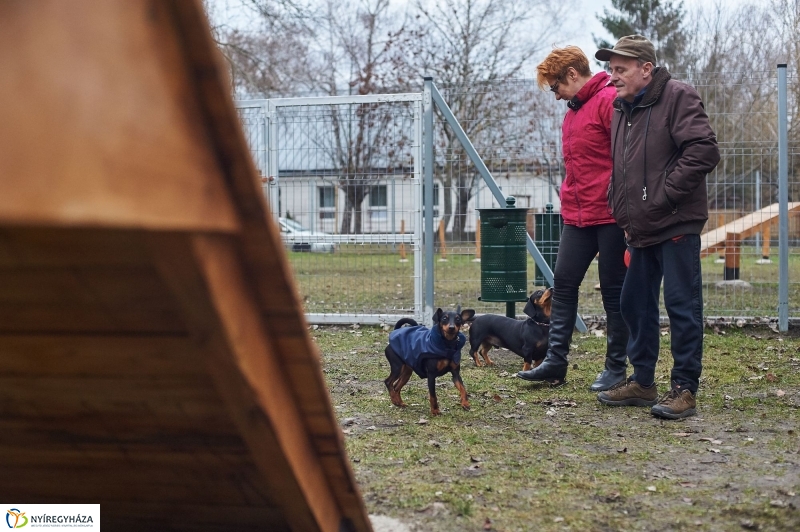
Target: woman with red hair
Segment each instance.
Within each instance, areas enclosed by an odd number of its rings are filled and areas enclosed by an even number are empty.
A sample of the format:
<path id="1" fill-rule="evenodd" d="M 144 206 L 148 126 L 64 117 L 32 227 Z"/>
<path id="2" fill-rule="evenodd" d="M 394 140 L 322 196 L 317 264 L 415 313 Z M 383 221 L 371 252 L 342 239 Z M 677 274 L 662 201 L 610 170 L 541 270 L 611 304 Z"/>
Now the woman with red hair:
<path id="1" fill-rule="evenodd" d="M 626 350 L 629 333 L 620 313 L 620 294 L 626 271 L 624 256 L 626 248 L 624 234 L 608 211 L 607 194 L 612 169 L 610 128 L 614 110 L 612 104 L 617 96 L 615 88 L 609 84 L 610 77 L 605 71 L 592 75 L 587 58 L 578 46 L 555 48 L 537 68 L 537 82 L 542 89 L 549 88 L 558 100 L 566 100 L 568 108 L 562 126 L 562 149 L 566 173 L 560 191 L 561 213 L 564 223 L 555 268 L 548 352 L 542 364 L 531 370 L 518 373 L 519 378 L 532 381 L 547 381 L 553 384 L 563 383 L 568 369 L 568 353 L 577 316 L 579 288 L 592 261 L 599 251 L 599 275 L 602 298 L 607 317 L 607 350 L 604 370 L 590 387 L 591 391 L 604 391 L 625 380 L 627 371 Z"/>

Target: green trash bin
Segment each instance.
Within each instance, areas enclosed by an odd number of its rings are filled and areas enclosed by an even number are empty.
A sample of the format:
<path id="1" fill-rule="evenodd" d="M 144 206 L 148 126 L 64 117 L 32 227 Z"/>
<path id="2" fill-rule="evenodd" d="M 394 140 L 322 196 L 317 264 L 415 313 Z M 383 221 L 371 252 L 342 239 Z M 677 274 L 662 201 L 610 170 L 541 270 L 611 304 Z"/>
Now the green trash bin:
<path id="1" fill-rule="evenodd" d="M 527 242 L 526 219 L 528 209 L 514 207 L 516 199 L 510 196 L 506 200 L 506 208 L 478 209 L 480 216 L 481 242 L 481 300 L 491 302 L 506 302 L 508 317 L 514 317 L 514 302 L 527 300 Z"/>
<path id="2" fill-rule="evenodd" d="M 554 270 L 560 241 L 560 237 L 563 227 L 563 220 L 560 214 L 554 212 L 553 204 L 549 203 L 545 207 L 545 212 L 534 214 L 535 224 L 534 241 L 546 263 Z M 538 286 L 545 286 L 549 284 L 540 269 L 536 266 L 535 283 Z"/>

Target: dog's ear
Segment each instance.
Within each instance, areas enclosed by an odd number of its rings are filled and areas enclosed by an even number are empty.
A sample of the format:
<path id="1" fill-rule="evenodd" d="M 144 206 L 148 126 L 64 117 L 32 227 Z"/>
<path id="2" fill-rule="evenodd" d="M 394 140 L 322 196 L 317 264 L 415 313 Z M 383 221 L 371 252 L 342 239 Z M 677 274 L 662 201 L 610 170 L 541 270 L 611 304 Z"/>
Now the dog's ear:
<path id="1" fill-rule="evenodd" d="M 433 316 L 433 322 L 434 324 L 438 324 L 444 312 L 442 308 L 437 308 L 437 309 Z"/>
<path id="2" fill-rule="evenodd" d="M 524 314 L 532 318 L 536 318 L 536 304 L 538 299 L 544 294 L 544 290 L 535 290 L 530 296 L 523 310 Z"/>
<path id="3" fill-rule="evenodd" d="M 461 314 L 461 306 L 462 305 L 458 304 L 456 310 L 456 314 Z"/>
<path id="4" fill-rule="evenodd" d="M 460 311 L 460 304 L 456 312 L 459 312 L 463 321 L 466 322 L 472 321 L 475 317 L 475 310 L 473 309 L 465 309 L 462 311 Z"/>
<path id="5" fill-rule="evenodd" d="M 527 302 L 523 310 L 524 314 L 525 314 L 531 318 L 535 318 L 536 312 L 536 308 L 533 296 L 531 296 Z"/>

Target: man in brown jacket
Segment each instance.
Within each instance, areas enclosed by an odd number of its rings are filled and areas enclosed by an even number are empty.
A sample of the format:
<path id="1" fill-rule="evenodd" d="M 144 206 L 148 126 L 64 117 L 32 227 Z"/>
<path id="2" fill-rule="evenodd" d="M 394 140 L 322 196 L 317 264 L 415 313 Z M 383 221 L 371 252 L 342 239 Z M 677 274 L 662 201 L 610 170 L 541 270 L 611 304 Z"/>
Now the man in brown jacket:
<path id="1" fill-rule="evenodd" d="M 634 371 L 628 379 L 611 390 L 598 394 L 598 401 L 610 406 L 651 406 L 652 415 L 670 419 L 678 419 L 696 414 L 696 396 L 702 367 L 703 335 L 703 313 L 700 258 L 700 234 L 708 217 L 706 175 L 714 169 L 720 158 L 716 139 L 698 93 L 690 86 L 672 79 L 666 68 L 657 67 L 654 46 L 645 37 L 635 35 L 621 38 L 612 49 L 600 49 L 594 57 L 611 64 L 611 82 L 617 89 L 612 127 L 613 170 L 608 193 L 609 207 L 618 224 L 624 229 L 630 250 L 630 263 L 621 294 L 621 313 L 630 330 L 627 352 Z M 659 400 L 654 378 L 659 348 L 659 295 L 662 278 L 664 283 L 664 301 L 670 324 L 672 357 L 671 390 Z"/>

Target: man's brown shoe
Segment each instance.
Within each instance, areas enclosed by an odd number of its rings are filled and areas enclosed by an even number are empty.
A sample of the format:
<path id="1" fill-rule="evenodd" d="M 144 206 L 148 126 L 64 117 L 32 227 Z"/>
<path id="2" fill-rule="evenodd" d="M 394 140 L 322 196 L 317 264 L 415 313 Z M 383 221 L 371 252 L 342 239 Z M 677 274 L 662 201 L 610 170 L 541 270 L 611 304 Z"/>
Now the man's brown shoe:
<path id="1" fill-rule="evenodd" d="M 651 410 L 651 414 L 658 417 L 669 419 L 679 419 L 691 416 L 696 414 L 696 401 L 695 396 L 689 389 L 682 389 L 678 386 L 673 386 L 670 392 L 665 395 Z"/>
<path id="2" fill-rule="evenodd" d="M 629 378 L 619 383 L 607 391 L 602 392 L 597 395 L 598 400 L 605 405 L 614 406 L 651 406 L 656 405 L 658 398 L 657 388 L 655 384 L 648 388 L 644 388 L 638 383 Z"/>

